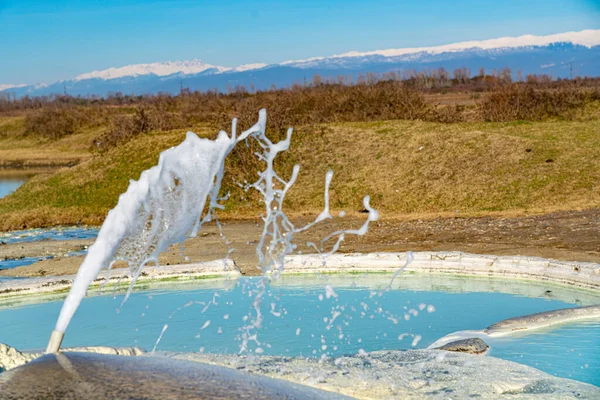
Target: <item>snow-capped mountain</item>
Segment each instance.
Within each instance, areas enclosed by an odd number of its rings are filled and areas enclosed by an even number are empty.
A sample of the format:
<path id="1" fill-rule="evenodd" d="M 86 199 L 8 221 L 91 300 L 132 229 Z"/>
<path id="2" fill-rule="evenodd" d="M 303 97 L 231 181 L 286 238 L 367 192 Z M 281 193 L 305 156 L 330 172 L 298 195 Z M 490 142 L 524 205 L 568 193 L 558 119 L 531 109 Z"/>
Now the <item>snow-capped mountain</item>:
<path id="1" fill-rule="evenodd" d="M 280 64 L 301 67 L 308 67 L 325 63 L 339 64 L 340 61 L 354 61 L 375 56 L 380 56 L 390 60 L 397 60 L 414 61 L 426 59 L 436 55 L 474 51 L 488 51 L 488 53 L 504 53 L 513 49 L 524 48 L 531 48 L 547 46 L 557 43 L 568 43 L 589 48 L 600 45 L 600 30 L 586 30 L 578 32 L 570 32 L 544 36 L 526 35 L 515 37 L 506 37 L 477 41 L 468 41 L 432 47 L 408 48 L 391 49 L 362 52 L 353 51 L 328 57 L 317 57 L 304 60 L 287 61 Z"/>
<path id="2" fill-rule="evenodd" d="M 27 86 L 26 84 L 0 84 L 0 91 L 6 90 L 8 89 L 19 88 Z"/>
<path id="3" fill-rule="evenodd" d="M 509 67 L 515 72 L 520 69 L 522 74 L 543 73 L 557 77 L 582 76 L 600 76 L 600 30 L 585 30 L 578 32 L 569 32 L 545 36 L 526 35 L 477 41 L 469 41 L 430 47 L 389 49 L 363 52 L 354 51 L 327 57 L 317 57 L 301 60 L 286 61 L 279 64 L 245 64 L 233 68 L 208 64 L 198 60 L 137 64 L 86 73 L 72 79 L 48 85 L 0 85 L 0 94 L 13 93 L 17 96 L 47 95 L 66 92 L 72 95 L 86 96 L 91 95 L 104 96 L 117 92 L 138 94 L 164 92 L 177 93 L 184 87 L 193 90 L 217 89 L 222 90 L 240 85 L 257 89 L 265 89 L 275 85 L 279 87 L 310 81 L 316 73 L 324 77 L 341 75 L 354 77 L 367 72 L 385 72 L 393 70 L 420 70 L 443 67 L 450 71 L 467 66 L 474 73 L 481 68 L 488 70 Z"/>
<path id="4" fill-rule="evenodd" d="M 161 62 L 145 64 L 138 64 L 130 65 L 118 68 L 111 68 L 104 70 L 87 73 L 79 75 L 72 80 L 79 81 L 90 79 L 100 79 L 107 80 L 128 77 L 136 77 L 146 75 L 167 76 L 175 74 L 190 75 L 197 74 L 208 71 L 219 73 L 229 70 L 229 68 L 208 64 L 196 59 L 189 61 Z"/>
<path id="5" fill-rule="evenodd" d="M 259 63 L 255 63 L 251 64 L 244 64 L 232 69 L 228 69 L 228 71 L 235 72 L 240 72 L 258 69 L 260 69 L 265 67 L 269 64 Z"/>
<path id="6" fill-rule="evenodd" d="M 107 80 L 130 77 L 137 77 L 147 75 L 155 75 L 159 77 L 171 76 L 176 74 L 181 76 L 186 75 L 192 75 L 212 73 L 216 74 L 226 72 L 241 72 L 265 67 L 267 64 L 258 63 L 250 64 L 244 64 L 234 68 L 219 66 L 208 64 L 196 59 L 189 61 L 162 62 L 143 64 L 135 64 L 122 67 L 90 72 L 79 75 L 72 80 L 79 81 L 90 79 L 98 79 Z"/>

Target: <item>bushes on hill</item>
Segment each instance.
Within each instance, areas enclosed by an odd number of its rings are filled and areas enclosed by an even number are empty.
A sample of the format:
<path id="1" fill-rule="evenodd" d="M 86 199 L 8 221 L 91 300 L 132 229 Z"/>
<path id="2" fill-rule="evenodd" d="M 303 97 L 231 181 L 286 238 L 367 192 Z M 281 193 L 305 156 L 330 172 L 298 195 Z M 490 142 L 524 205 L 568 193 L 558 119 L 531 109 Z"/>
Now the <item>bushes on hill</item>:
<path id="1" fill-rule="evenodd" d="M 555 117 L 569 119 L 573 118 L 575 112 L 591 102 L 600 100 L 600 88 L 589 88 L 565 87 L 554 89 L 535 89 L 531 86 L 520 84 L 512 84 L 504 86 L 500 86 L 493 91 L 489 95 L 480 105 L 479 111 L 482 119 L 489 122 L 500 122 L 520 120 L 537 121 Z"/>
<path id="2" fill-rule="evenodd" d="M 509 70 L 497 75 L 485 75 L 469 78 L 469 71 L 456 70 L 452 79 L 443 71 L 417 74 L 404 79 L 397 74 L 376 75 L 372 74 L 354 84 L 341 80 L 314 79 L 311 84 L 251 93 L 243 87 L 237 87 L 229 93 L 183 91 L 177 96 L 162 94 L 151 96 L 115 96 L 104 99 L 89 99 L 61 96 L 54 99 L 25 98 L 8 103 L 0 101 L 0 113 L 25 113 L 25 133 L 51 139 L 58 139 L 90 126 L 103 127 L 104 132 L 92 141 L 92 149 L 102 152 L 147 132 L 189 128 L 201 124 L 209 124 L 215 128 L 228 130 L 232 118 L 237 117 L 241 126 L 249 126 L 255 121 L 257 111 L 261 108 L 269 109 L 268 128 L 272 135 L 283 134 L 288 127 L 311 126 L 327 123 L 384 120 L 422 120 L 445 123 L 472 121 L 499 122 L 521 120 L 539 121 L 550 118 L 574 119 L 588 104 L 600 101 L 600 79 L 582 79 L 554 81 L 549 77 L 528 76 L 525 81 L 511 83 Z M 469 104 L 436 105 L 432 99 L 426 100 L 425 95 L 451 89 L 455 92 L 462 88 L 474 92 Z"/>
<path id="3" fill-rule="evenodd" d="M 52 139 L 57 139 L 72 134 L 84 124 L 86 120 L 86 115 L 75 108 L 43 108 L 27 115 L 25 118 L 25 129 L 27 134 L 33 134 Z"/>
<path id="4" fill-rule="evenodd" d="M 91 148 L 94 151 L 103 152 L 122 143 L 129 141 L 135 136 L 155 130 L 159 130 L 166 131 L 182 127 L 183 123 L 179 115 L 148 108 L 137 108 L 133 115 L 125 114 L 120 114 L 113 116 L 108 130 L 98 137 L 94 139 Z"/>

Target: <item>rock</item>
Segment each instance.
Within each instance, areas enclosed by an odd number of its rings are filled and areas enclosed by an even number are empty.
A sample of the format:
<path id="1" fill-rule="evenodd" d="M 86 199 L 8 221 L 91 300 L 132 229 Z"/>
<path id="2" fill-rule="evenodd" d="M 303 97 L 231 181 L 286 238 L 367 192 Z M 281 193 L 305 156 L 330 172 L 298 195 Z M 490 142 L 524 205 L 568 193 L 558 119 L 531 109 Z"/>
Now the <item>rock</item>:
<path id="1" fill-rule="evenodd" d="M 116 398 L 131 399 L 183 400 L 210 399 L 301 399 L 305 400 L 348 399 L 348 397 L 299 384 L 254 374 L 250 374 L 228 368 L 196 362 L 154 357 L 142 357 L 136 358 L 112 355 L 66 352 L 67 353 L 48 354 L 30 363 L 0 375 L 0 400 L 33 399 L 56 399 L 61 398 L 95 400 Z"/>
<path id="2" fill-rule="evenodd" d="M 451 342 L 437 348 L 437 349 L 441 350 L 466 353 L 473 354 L 483 354 L 489 349 L 489 345 L 479 338 L 469 338 Z"/>
<path id="3" fill-rule="evenodd" d="M 42 356 L 44 353 L 38 352 L 24 353 L 8 345 L 0 343 L 0 372 L 7 371 L 27 363 L 32 360 Z M 137 347 L 130 347 L 116 348 L 104 346 L 93 346 L 91 347 L 79 347 L 62 349 L 61 351 L 68 351 L 90 353 L 111 355 L 134 356 L 138 356 L 146 353 L 146 351 Z"/>
<path id="4" fill-rule="evenodd" d="M 165 354 L 161 356 L 238 368 L 244 365 L 244 371 L 253 374 L 262 374 L 300 384 L 309 384 L 317 388 L 357 398 L 390 398 L 412 400 L 427 398 L 444 399 L 506 399 L 510 400 L 555 399 L 600 399 L 600 387 L 568 379 L 555 377 L 531 367 L 493 357 L 437 350 L 388 350 L 368 353 L 361 355 L 343 356 L 333 359 L 294 358 L 275 356 L 240 357 L 236 355 L 197 353 Z M 317 378 L 326 376 L 324 381 Z"/>
<path id="5" fill-rule="evenodd" d="M 84 347 L 66 348 L 61 351 L 68 352 L 81 352 L 90 353 L 111 355 L 134 356 L 138 356 L 146 353 L 146 351 L 137 347 L 128 347 L 118 348 L 103 346 L 95 346 L 91 347 Z"/>
<path id="6" fill-rule="evenodd" d="M 0 372 L 6 371 L 19 366 L 25 364 L 35 358 L 36 358 L 36 355 L 30 354 L 25 354 L 12 347 L 5 344 L 0 343 Z"/>

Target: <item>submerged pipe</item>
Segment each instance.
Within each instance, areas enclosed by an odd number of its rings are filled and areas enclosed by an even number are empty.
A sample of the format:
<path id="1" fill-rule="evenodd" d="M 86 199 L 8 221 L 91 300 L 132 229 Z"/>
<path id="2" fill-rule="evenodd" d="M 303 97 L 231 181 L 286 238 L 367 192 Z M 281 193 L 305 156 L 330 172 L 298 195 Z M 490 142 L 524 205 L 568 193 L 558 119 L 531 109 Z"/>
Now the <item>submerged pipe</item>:
<path id="1" fill-rule="evenodd" d="M 484 340 L 513 334 L 528 333 L 533 330 L 553 327 L 564 324 L 577 322 L 581 320 L 600 318 L 600 305 L 592 305 L 586 306 L 560 309 L 542 312 L 506 319 L 492 325 L 482 330 L 470 330 L 458 331 L 447 335 L 437 340 L 427 348 L 433 349 L 444 345 L 453 341 L 471 338 L 479 338 Z"/>
<path id="2" fill-rule="evenodd" d="M 548 311 L 506 319 L 487 327 L 484 332 L 491 337 L 503 336 L 524 331 L 551 327 L 555 325 L 570 323 L 586 319 L 600 318 L 600 305 L 587 306 L 561 309 Z"/>
<path id="3" fill-rule="evenodd" d="M 64 337 L 64 333 L 56 330 L 53 330 L 48 343 L 47 348 L 45 353 L 48 354 L 54 354 L 58 352 L 59 350 Z"/>

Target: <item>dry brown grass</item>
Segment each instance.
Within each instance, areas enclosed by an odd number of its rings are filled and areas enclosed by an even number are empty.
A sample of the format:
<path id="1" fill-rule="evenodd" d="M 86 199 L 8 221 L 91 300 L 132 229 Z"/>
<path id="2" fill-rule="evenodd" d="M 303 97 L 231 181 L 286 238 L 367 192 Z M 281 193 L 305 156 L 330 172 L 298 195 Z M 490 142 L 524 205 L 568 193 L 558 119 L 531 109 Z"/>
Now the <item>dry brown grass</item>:
<path id="1" fill-rule="evenodd" d="M 268 136 L 277 141 L 289 126 L 299 127 L 293 138 L 292 148 L 277 161 L 282 175 L 289 176 L 295 163 L 303 166 L 299 182 L 286 203 L 292 214 L 320 211 L 325 170 L 332 168 L 336 174 L 332 188 L 332 205 L 351 214 L 360 212 L 362 196 L 370 193 L 374 204 L 387 216 L 512 213 L 541 212 L 599 206 L 600 161 L 598 127 L 600 99 L 596 80 L 559 83 L 546 80 L 529 84 L 484 83 L 490 92 L 472 94 L 473 103 L 464 103 L 465 98 L 452 91 L 449 96 L 457 101 L 446 105 L 437 94 L 434 103 L 425 99 L 424 91 L 413 88 L 411 81 L 376 81 L 354 85 L 325 84 L 249 94 L 241 90 L 233 94 L 188 93 L 177 96 L 160 96 L 95 100 L 61 98 L 51 102 L 35 101 L 7 111 L 0 108 L 0 167 L 72 166 L 51 175 L 38 175 L 10 197 L 0 200 L 0 230 L 81 222 L 98 224 L 128 185 L 129 179 L 155 164 L 161 151 L 180 142 L 188 129 L 213 137 L 219 128 L 229 131 L 232 117 L 239 117 L 241 129 L 254 123 L 259 108 L 268 108 Z M 253 217 L 262 208 L 256 196 L 242 192 L 237 183 L 253 180 L 261 165 L 254 155 L 254 145 L 237 147 L 228 158 L 223 190 L 232 194 L 224 214 L 228 218 Z"/>
<path id="2" fill-rule="evenodd" d="M 332 205 L 357 211 L 361 206 L 360 201 L 365 194 L 371 194 L 374 203 L 385 214 L 433 213 L 448 212 L 470 213 L 518 210 L 557 210 L 563 207 L 587 208 L 600 206 L 600 139 L 597 134 L 597 122 L 578 123 L 556 122 L 552 123 L 490 124 L 476 123 L 447 125 L 419 122 L 390 121 L 379 123 L 341 124 L 328 130 L 319 144 L 303 145 L 301 138 L 297 138 L 295 157 L 300 160 L 305 169 L 297 184 L 304 189 L 292 193 L 289 204 L 292 209 L 313 209 L 319 204 L 323 173 L 329 167 L 336 173 L 333 186 Z"/>
<path id="3" fill-rule="evenodd" d="M 99 129 L 100 133 L 91 142 L 91 150 L 102 152 L 126 142 L 138 135 L 150 132 L 177 129 L 189 129 L 198 124 L 209 124 L 217 129 L 228 129 L 233 117 L 239 118 L 241 124 L 246 125 L 252 122 L 258 109 L 266 108 L 270 111 L 269 128 L 272 135 L 280 135 L 290 126 L 315 126 L 328 123 L 395 120 L 419 120 L 447 123 L 475 121 L 514 121 L 518 120 L 539 121 L 555 118 L 570 120 L 579 119 L 582 109 L 600 101 L 600 80 L 553 81 L 544 79 L 512 84 L 495 77 L 474 78 L 469 82 L 452 83 L 452 91 L 441 91 L 450 80 L 438 71 L 429 77 L 412 77 L 403 81 L 396 79 L 383 80 L 373 77 L 351 85 L 330 83 L 259 92 L 251 94 L 242 88 L 231 94 L 186 92 L 178 96 L 166 95 L 112 98 L 101 100 L 92 100 L 61 97 L 54 100 L 19 100 L 22 109 L 4 111 L 4 123 L 0 125 L 0 136 L 26 134 L 44 139 L 57 140 L 87 129 Z M 418 79 L 432 79 L 435 85 L 425 88 Z M 20 112 L 24 119 L 20 121 L 14 116 Z"/>
<path id="4" fill-rule="evenodd" d="M 524 212 L 543 212 L 600 207 L 600 140 L 597 121 L 566 122 L 562 121 L 527 123 L 468 123 L 448 124 L 417 121 L 388 121 L 384 122 L 327 124 L 318 128 L 302 127 L 293 135 L 290 153 L 280 159 L 277 167 L 283 176 L 289 176 L 294 163 L 300 163 L 301 169 L 297 184 L 289 195 L 286 207 L 294 215 L 320 212 L 325 171 L 330 168 L 335 172 L 331 194 L 332 208 L 357 215 L 362 208 L 361 197 L 370 193 L 373 205 L 379 209 L 384 217 L 454 215 L 512 215 Z M 180 142 L 184 136 L 183 130 L 165 133 L 151 132 L 70 169 L 64 169 L 51 176 L 39 176 L 30 181 L 14 194 L 0 201 L 0 230 L 80 222 L 98 224 L 126 188 L 129 179 L 139 177 L 140 172 L 156 163 L 159 152 Z M 232 192 L 222 216 L 226 218 L 255 217 L 262 207 L 257 197 L 240 189 L 236 182 L 254 179 L 258 166 L 245 146 L 240 146 L 227 161 L 223 192 Z M 213 137 L 214 130 L 205 128 L 201 133 Z"/>
<path id="5" fill-rule="evenodd" d="M 101 223 L 107 211 L 115 205 L 120 193 L 125 191 L 129 183 L 128 177 L 139 177 L 140 172 L 156 164 L 159 152 L 180 142 L 184 136 L 184 131 L 145 135 L 114 150 L 111 154 L 89 158 L 78 165 L 60 169 L 51 174 L 38 175 L 26 182 L 19 190 L 9 197 L 0 200 L 1 204 L 0 229 L 18 228 L 62 224 L 74 224 L 78 222 L 93 224 Z"/>
<path id="6" fill-rule="evenodd" d="M 80 130 L 72 135 L 57 139 L 51 139 L 25 134 L 24 123 L 25 117 L 0 117 L 0 171 L 7 169 L 25 169 L 29 171 L 33 169 L 46 169 L 75 164 L 91 157 L 89 150 L 89 141 L 98 134 L 100 128 L 92 128 Z"/>

